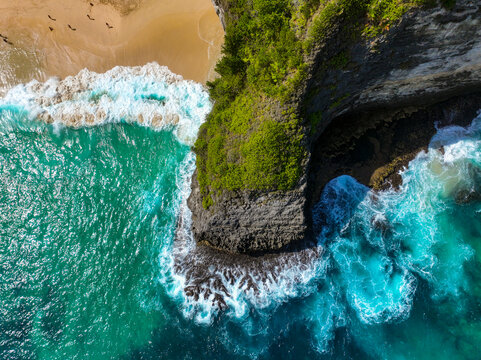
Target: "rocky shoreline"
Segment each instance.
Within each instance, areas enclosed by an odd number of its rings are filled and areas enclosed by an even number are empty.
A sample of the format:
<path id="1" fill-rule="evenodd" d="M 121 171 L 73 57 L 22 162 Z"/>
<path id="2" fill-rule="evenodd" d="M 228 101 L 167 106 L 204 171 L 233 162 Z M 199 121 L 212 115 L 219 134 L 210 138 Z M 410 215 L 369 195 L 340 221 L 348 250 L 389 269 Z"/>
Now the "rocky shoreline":
<path id="1" fill-rule="evenodd" d="M 195 174 L 192 183 L 192 193 L 188 203 L 192 213 L 192 231 L 197 242 L 232 253 L 260 254 L 279 251 L 309 240 L 312 229 L 310 222 L 312 206 L 316 203 L 325 184 L 339 175 L 349 174 L 362 183 L 381 190 L 391 186 L 398 187 L 400 179 L 398 173 L 418 152 L 427 147 L 438 126 L 453 124 L 464 125 L 473 119 L 481 104 L 481 6 L 480 2 L 458 1 L 451 10 L 439 6 L 429 9 L 408 12 L 399 24 L 375 40 L 342 45 L 342 32 L 333 35 L 330 42 L 319 45 L 309 72 L 309 79 L 306 88 L 292 100 L 293 104 L 303 103 L 305 122 L 316 117 L 322 120 L 307 128 L 309 132 L 307 148 L 309 152 L 303 173 L 297 187 L 290 191 L 261 192 L 249 191 L 225 192 L 208 211 L 203 208 L 198 183 Z M 345 61 L 326 70 L 325 65 L 326 54 L 333 51 L 345 54 Z M 222 8 L 225 4 L 217 1 L 216 6 Z"/>
<path id="2" fill-rule="evenodd" d="M 374 127 L 367 130 L 360 137 L 344 143 L 338 143 L 336 147 L 329 147 L 328 137 L 335 131 L 335 127 L 327 129 L 321 143 L 327 147 L 316 152 L 323 157 L 313 157 L 311 164 L 316 167 L 310 174 L 309 184 L 323 184 L 322 186 L 306 188 L 306 192 L 310 210 L 318 203 L 323 187 L 330 179 L 347 174 L 376 191 L 392 189 L 398 190 L 402 184 L 400 172 L 422 151 L 427 150 L 430 141 L 438 128 L 451 125 L 468 126 L 479 111 L 481 100 L 481 92 L 464 97 L 457 97 L 429 107 L 418 109 L 408 114 L 401 112 L 388 121 L 381 121 Z M 232 288 L 252 295 L 253 301 L 258 301 L 265 294 L 265 289 L 271 286 L 278 287 L 285 286 L 285 282 L 303 280 L 288 276 L 290 269 L 296 269 L 300 277 L 310 274 L 309 270 L 319 265 L 325 251 L 324 245 L 319 243 L 311 232 L 300 241 L 288 243 L 278 248 L 272 247 L 268 250 L 245 253 L 225 250 L 225 244 L 213 244 L 206 240 L 193 239 L 190 222 L 185 223 L 185 218 L 192 216 L 184 212 L 180 218 L 173 252 L 174 272 L 181 275 L 186 281 L 183 291 L 186 298 L 194 304 L 205 303 L 218 310 L 226 310 L 233 297 Z M 472 201 L 471 197 L 480 195 L 471 193 L 456 201 Z M 199 211 L 191 201 L 197 194 L 193 194 L 189 199 L 189 207 L 195 211 Z M 350 149 L 343 152 L 336 152 L 342 147 Z M 235 237 L 236 231 L 233 226 L 231 237 Z M 273 219 L 270 226 L 282 220 Z M 193 191 L 198 191 L 193 182 Z M 289 283 L 287 289 L 295 287 Z M 260 223 L 258 231 L 263 231 Z M 221 232 L 217 227 L 212 230 Z M 382 222 L 377 226 L 386 226 Z"/>
<path id="3" fill-rule="evenodd" d="M 309 183 L 313 185 L 309 190 L 312 205 L 318 201 L 323 187 L 331 179 L 344 174 L 352 176 L 365 185 L 369 186 L 375 190 L 398 189 L 402 182 L 399 172 L 421 151 L 426 150 L 431 139 L 435 134 L 437 128 L 453 125 L 467 126 L 476 115 L 480 108 L 481 100 L 481 92 L 457 97 L 429 106 L 406 110 L 402 109 L 383 116 L 374 121 L 375 115 L 368 113 L 345 118 L 342 122 L 332 123 L 319 138 L 312 162 L 311 178 Z M 354 136 L 338 136 L 340 132 L 350 128 L 359 129 L 364 123 L 365 129 Z"/>

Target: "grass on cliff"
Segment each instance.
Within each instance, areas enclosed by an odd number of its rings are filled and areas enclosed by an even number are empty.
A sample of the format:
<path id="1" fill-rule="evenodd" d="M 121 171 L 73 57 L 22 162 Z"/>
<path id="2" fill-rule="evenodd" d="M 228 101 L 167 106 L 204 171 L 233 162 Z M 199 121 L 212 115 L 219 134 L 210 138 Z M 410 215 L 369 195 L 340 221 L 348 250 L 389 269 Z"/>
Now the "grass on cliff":
<path id="1" fill-rule="evenodd" d="M 212 205 L 216 196 L 226 190 L 286 190 L 295 187 L 302 172 L 302 165 L 306 152 L 303 137 L 309 135 L 307 129 L 317 124 L 320 114 L 303 121 L 299 106 L 292 108 L 288 105 L 288 101 L 297 88 L 305 81 L 308 69 L 307 60 L 316 47 L 327 39 L 337 24 L 349 24 L 347 43 L 360 36 L 374 37 L 389 29 L 409 9 L 416 6 L 431 4 L 433 0 L 229 0 L 223 56 L 215 68 L 221 77 L 207 84 L 215 107 L 201 128 L 194 149 L 197 155 L 198 179 L 205 209 Z M 335 54 L 327 66 L 343 66 L 349 61 L 344 53 Z"/>

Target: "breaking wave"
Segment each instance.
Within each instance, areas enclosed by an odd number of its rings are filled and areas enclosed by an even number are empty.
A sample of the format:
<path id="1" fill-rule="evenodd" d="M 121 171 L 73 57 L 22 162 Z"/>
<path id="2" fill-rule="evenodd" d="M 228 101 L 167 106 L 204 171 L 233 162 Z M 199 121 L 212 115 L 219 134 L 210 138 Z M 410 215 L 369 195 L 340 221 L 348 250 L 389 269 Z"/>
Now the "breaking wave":
<path id="1" fill-rule="evenodd" d="M 211 107 L 207 92 L 200 84 L 185 80 L 179 75 L 174 74 L 166 67 L 153 62 L 144 66 L 130 67 L 116 67 L 106 73 L 100 74 L 85 69 L 75 76 L 70 76 L 62 80 L 53 77 L 43 84 L 35 80 L 25 85 L 19 85 L 10 90 L 0 102 L 0 106 L 5 107 L 9 105 L 19 106 L 29 113 L 29 118 L 36 118 L 49 123 L 77 128 L 116 122 L 133 123 L 158 129 L 174 129 L 174 133 L 182 142 L 193 145 L 198 129 Z"/>
<path id="2" fill-rule="evenodd" d="M 403 184 L 398 191 L 373 192 L 347 175 L 332 180 L 325 188 L 311 215 L 317 236 L 314 243 L 301 249 L 259 257 L 223 254 L 195 244 L 190 231 L 191 212 L 186 205 L 196 158 L 190 150 L 199 128 L 212 106 L 204 87 L 181 78 L 155 63 L 140 67 L 117 67 L 102 75 L 85 70 L 64 80 L 52 79 L 44 83 L 34 81 L 11 89 L 0 101 L 0 312 L 0 357 L 29 359 L 102 358 L 224 358 L 231 356 L 258 358 L 373 358 L 408 359 L 419 358 L 456 359 L 476 358 L 481 340 L 480 240 L 481 188 L 481 116 L 466 128 L 453 126 L 440 129 L 425 152 L 420 153 L 402 173 Z"/>
<path id="3" fill-rule="evenodd" d="M 389 338 L 388 329 L 397 324 L 401 328 L 420 320 L 412 317 L 415 299 L 422 297 L 425 305 L 435 307 L 441 317 L 465 316 L 473 311 L 473 288 L 477 287 L 470 274 L 478 260 L 476 239 L 480 236 L 479 217 L 481 205 L 481 117 L 477 117 L 468 128 L 453 126 L 440 129 L 431 142 L 428 151 L 420 153 L 402 173 L 403 185 L 399 191 L 392 190 L 376 193 L 347 175 L 332 180 L 325 188 L 320 200 L 313 210 L 313 222 L 318 234 L 317 245 L 293 253 L 265 256 L 261 260 L 240 256 L 220 255 L 209 250 L 196 248 L 189 234 L 189 210 L 184 206 L 185 227 L 177 251 L 174 244 L 174 268 L 182 280 L 176 289 L 184 289 L 183 309 L 186 316 L 194 318 L 197 322 L 213 324 L 216 315 L 236 325 L 241 334 L 236 344 L 237 353 L 256 357 L 272 351 L 273 339 L 278 331 L 277 324 L 282 321 L 286 329 L 300 323 L 308 327 L 312 347 L 320 354 L 333 354 L 335 339 L 343 331 L 350 335 L 360 357 L 375 353 L 379 358 L 412 358 L 399 352 L 400 340 L 392 338 L 387 346 L 384 338 Z M 467 336 L 461 331 L 446 347 L 446 358 L 456 353 L 463 358 L 473 356 L 456 349 L 456 343 Z M 285 308 L 290 308 L 293 302 L 299 304 L 299 310 L 286 315 Z M 414 358 L 423 358 L 422 348 L 413 347 Z M 264 339 L 253 345 L 247 338 L 254 335 Z M 439 331 L 437 323 L 430 331 L 437 335 Z M 441 331 L 452 331 L 448 324 Z M 404 332 L 400 338 L 410 338 Z"/>

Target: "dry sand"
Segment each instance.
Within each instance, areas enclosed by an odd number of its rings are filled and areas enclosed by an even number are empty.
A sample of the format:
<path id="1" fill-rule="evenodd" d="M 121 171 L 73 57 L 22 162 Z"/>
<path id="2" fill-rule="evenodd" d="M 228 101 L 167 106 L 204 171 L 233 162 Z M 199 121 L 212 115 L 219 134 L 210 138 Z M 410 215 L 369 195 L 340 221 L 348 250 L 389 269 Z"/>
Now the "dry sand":
<path id="1" fill-rule="evenodd" d="M 223 30 L 210 0 L 37 0 L 0 0 L 0 34 L 6 36 L 14 45 L 9 45 L 0 38 L 0 89 L 33 79 L 44 80 L 51 76 L 63 77 L 75 74 L 84 68 L 99 72 L 104 72 L 117 65 L 135 66 L 155 61 L 187 79 L 204 82 L 214 76 L 213 68 L 218 58 L 223 39 Z M 76 31 L 69 29 L 69 23 Z M 105 23 L 114 27 L 109 29 Z M 57 21 L 50 20 L 49 15 Z"/>

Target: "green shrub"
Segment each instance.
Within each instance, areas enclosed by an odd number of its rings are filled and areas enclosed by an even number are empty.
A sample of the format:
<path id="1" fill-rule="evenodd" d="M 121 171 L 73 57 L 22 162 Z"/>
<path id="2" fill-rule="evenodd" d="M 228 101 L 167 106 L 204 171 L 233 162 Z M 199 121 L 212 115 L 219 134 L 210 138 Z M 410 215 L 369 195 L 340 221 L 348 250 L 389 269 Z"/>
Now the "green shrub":
<path id="1" fill-rule="evenodd" d="M 268 118 L 250 136 L 246 142 L 241 145 L 241 150 L 244 160 L 241 164 L 243 177 L 243 183 L 248 188 L 271 190 L 287 190 L 295 186 L 298 180 L 300 173 L 299 163 L 304 155 L 301 144 L 302 138 L 302 134 L 296 120 L 285 123 L 280 123 Z"/>
<path id="2" fill-rule="evenodd" d="M 218 193 L 227 190 L 285 190 L 293 188 L 297 183 L 302 171 L 301 167 L 306 153 L 303 138 L 307 127 L 313 132 L 322 118 L 322 113 L 313 114 L 303 124 L 299 110 L 287 109 L 286 101 L 305 82 L 308 68 L 307 60 L 315 47 L 329 37 L 339 23 L 349 41 L 362 35 L 369 37 L 378 35 L 400 19 L 410 7 L 431 4 L 433 0 L 228 0 L 227 24 L 222 57 L 216 66 L 216 70 L 220 77 L 208 84 L 211 98 L 214 102 L 214 108 L 201 128 L 194 149 L 197 155 L 198 178 L 205 208 L 212 206 Z M 339 53 L 330 59 L 324 66 L 325 70 L 345 68 L 349 61 L 349 54 L 341 49 Z M 455 0 L 442 0 L 448 4 Z M 283 115 L 278 114 L 284 108 Z M 335 100 L 340 103 L 343 98 Z"/>
<path id="3" fill-rule="evenodd" d="M 368 24 L 364 30 L 364 34 L 368 37 L 375 37 L 379 35 L 383 32 L 389 30 L 391 26 L 399 21 L 406 11 L 414 7 L 425 6 L 431 6 L 435 5 L 436 0 L 378 0 L 376 1 L 371 1 L 368 7 Z M 441 0 L 444 1 L 456 1 L 454 0 Z"/>

